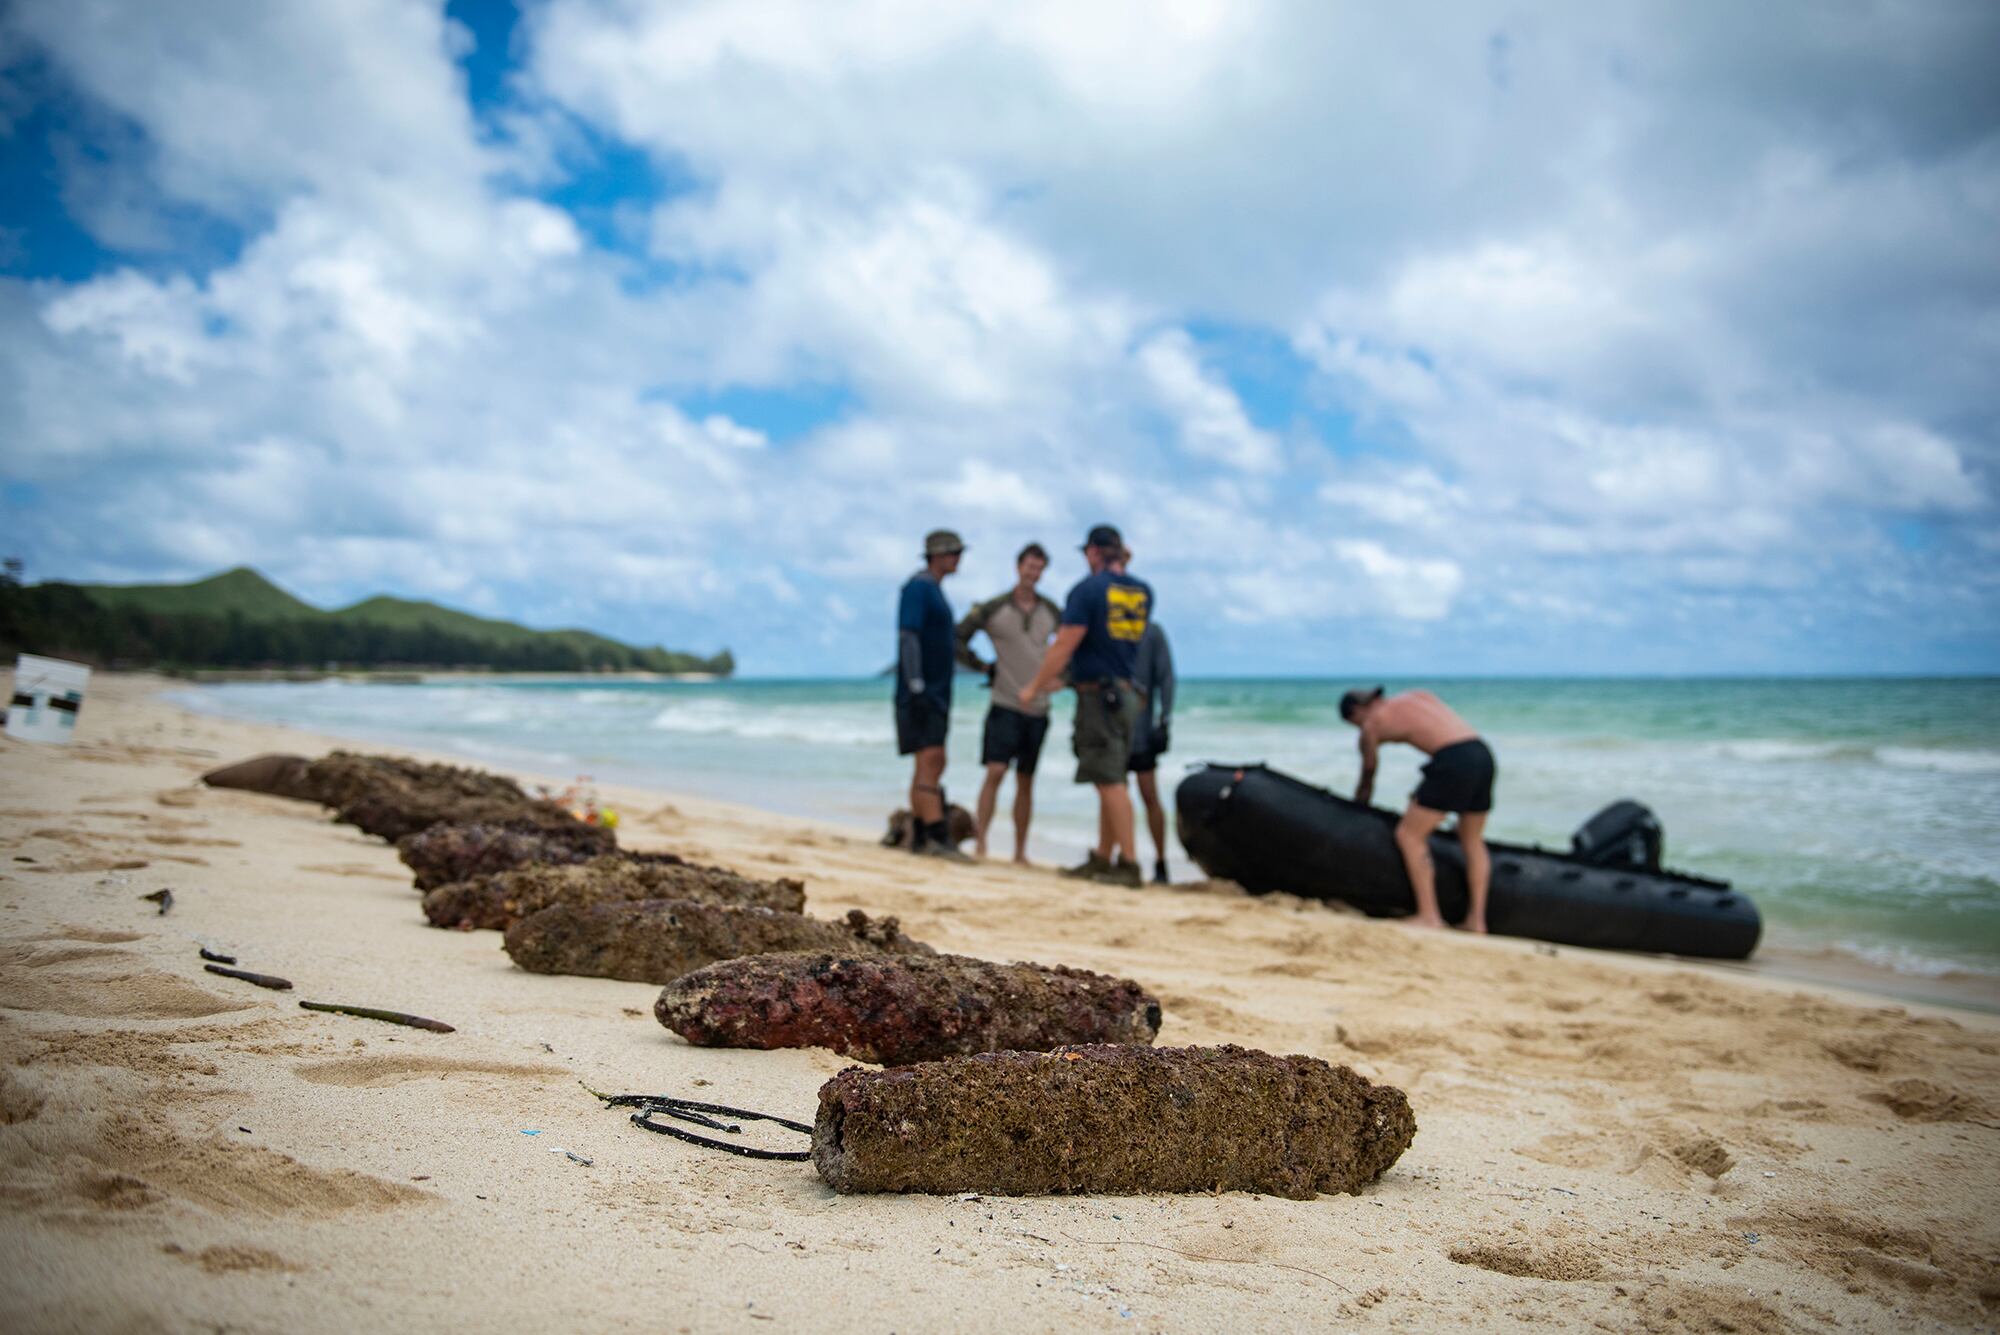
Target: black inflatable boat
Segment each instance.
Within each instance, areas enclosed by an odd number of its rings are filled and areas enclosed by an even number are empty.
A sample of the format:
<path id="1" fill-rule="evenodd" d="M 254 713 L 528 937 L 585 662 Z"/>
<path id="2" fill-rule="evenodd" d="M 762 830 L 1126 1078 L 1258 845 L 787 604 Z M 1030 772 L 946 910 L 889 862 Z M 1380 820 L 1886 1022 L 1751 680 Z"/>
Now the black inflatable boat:
<path id="1" fill-rule="evenodd" d="M 1759 914 L 1748 898 L 1722 882 L 1659 869 L 1660 827 L 1646 809 L 1633 801 L 1611 805 L 1579 830 L 1570 853 L 1491 842 L 1492 876 L 1487 917 L 1489 931 L 1567 944 L 1717 958 L 1745 958 L 1753 952 L 1762 930 Z M 1355 803 L 1260 765 L 1209 765 L 1185 778 L 1176 793 L 1177 830 L 1188 853 L 1211 876 L 1235 881 L 1254 894 L 1278 891 L 1348 903 L 1374 917 L 1412 914 L 1414 898 L 1393 833 L 1398 815 Z M 1453 923 L 1462 919 L 1468 906 L 1463 857 L 1455 836 L 1435 835 L 1431 841 L 1440 910 Z"/>

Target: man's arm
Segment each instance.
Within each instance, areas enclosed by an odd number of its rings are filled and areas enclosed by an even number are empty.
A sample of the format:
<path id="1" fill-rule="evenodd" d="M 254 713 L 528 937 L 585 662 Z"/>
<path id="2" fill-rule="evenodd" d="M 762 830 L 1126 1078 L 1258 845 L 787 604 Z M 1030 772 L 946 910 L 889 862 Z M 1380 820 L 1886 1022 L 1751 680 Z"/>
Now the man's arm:
<path id="1" fill-rule="evenodd" d="M 993 599 L 983 603 L 975 604 L 958 624 L 955 631 L 956 646 L 955 653 L 956 661 L 961 665 L 981 673 L 991 673 L 993 665 L 981 660 L 971 648 L 972 638 L 985 627 L 1000 599 Z"/>
<path id="2" fill-rule="evenodd" d="M 923 673 L 920 639 L 915 631 L 901 630 L 899 634 L 899 672 L 909 694 L 914 697 L 925 695 L 927 686 Z"/>
<path id="3" fill-rule="evenodd" d="M 924 598 L 916 580 L 905 585 L 899 600 L 898 623 L 898 670 L 900 679 L 912 697 L 924 696 L 928 684 L 924 677 L 919 633 L 922 629 L 925 612 Z"/>
<path id="4" fill-rule="evenodd" d="M 1378 745 L 1371 733 L 1364 728 L 1359 739 L 1359 747 L 1362 758 L 1361 774 L 1356 788 L 1354 802 L 1365 806 L 1371 802 L 1378 760 Z"/>
<path id="5" fill-rule="evenodd" d="M 1051 690 L 1088 632 L 1084 625 L 1066 625 L 1061 627 L 1046 653 L 1034 679 L 1020 690 L 1019 697 L 1022 704 L 1029 705 L 1039 696 Z"/>

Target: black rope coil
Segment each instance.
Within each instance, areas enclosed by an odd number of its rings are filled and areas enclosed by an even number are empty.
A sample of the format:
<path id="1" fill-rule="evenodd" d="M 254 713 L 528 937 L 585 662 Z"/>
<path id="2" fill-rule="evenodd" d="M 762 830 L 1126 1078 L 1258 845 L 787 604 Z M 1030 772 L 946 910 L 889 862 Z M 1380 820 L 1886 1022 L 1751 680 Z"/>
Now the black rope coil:
<path id="1" fill-rule="evenodd" d="M 783 1151 L 733 1144 L 651 1120 L 657 1114 L 738 1136 L 742 1127 L 717 1120 L 717 1116 L 769 1122 L 810 1137 L 813 1126 L 770 1114 L 661 1095 L 631 1094 L 609 1095 L 590 1090 L 606 1107 L 637 1108 L 629 1120 L 643 1129 L 691 1143 L 748 1158 L 800 1162 L 811 1160 L 810 1150 Z"/>

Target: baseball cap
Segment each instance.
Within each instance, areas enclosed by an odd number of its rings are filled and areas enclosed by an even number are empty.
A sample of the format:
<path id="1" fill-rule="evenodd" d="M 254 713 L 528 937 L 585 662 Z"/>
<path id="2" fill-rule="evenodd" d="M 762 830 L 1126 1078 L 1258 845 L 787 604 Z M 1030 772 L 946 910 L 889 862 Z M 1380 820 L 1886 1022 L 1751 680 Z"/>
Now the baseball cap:
<path id="1" fill-rule="evenodd" d="M 924 553 L 926 557 L 940 555 L 962 553 L 965 549 L 965 544 L 955 532 L 947 529 L 938 529 L 927 534 L 924 540 Z"/>
<path id="2" fill-rule="evenodd" d="M 1081 549 L 1099 548 L 1122 549 L 1124 543 L 1119 530 L 1109 524 L 1101 524 L 1091 528 Z"/>
<path id="3" fill-rule="evenodd" d="M 1351 722 L 1360 708 L 1384 696 L 1384 687 L 1379 685 L 1369 692 L 1358 688 L 1347 690 L 1340 700 L 1340 713 L 1343 720 Z"/>

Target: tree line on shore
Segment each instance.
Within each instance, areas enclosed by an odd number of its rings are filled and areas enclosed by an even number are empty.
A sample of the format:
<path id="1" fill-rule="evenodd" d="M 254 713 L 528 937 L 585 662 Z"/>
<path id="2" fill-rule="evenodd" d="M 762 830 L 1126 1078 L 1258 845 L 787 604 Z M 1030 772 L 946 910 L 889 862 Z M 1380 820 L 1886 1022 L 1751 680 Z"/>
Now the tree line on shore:
<path id="1" fill-rule="evenodd" d="M 298 603 L 299 612 L 263 614 L 236 606 L 157 606 L 159 600 L 104 596 L 123 590 L 55 582 L 30 585 L 0 580 L 0 653 L 30 652 L 106 666 L 173 669 L 232 668 L 424 667 L 546 672 L 636 671 L 729 674 L 735 665 L 729 651 L 706 657 L 654 647 L 636 647 L 583 631 L 536 631 L 427 604 L 380 600 L 332 613 Z M 161 586 L 181 593 L 199 586 Z"/>

